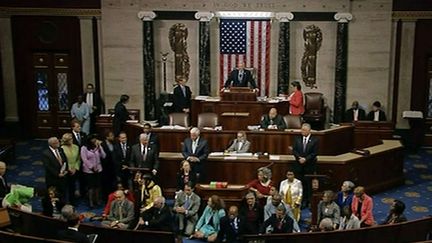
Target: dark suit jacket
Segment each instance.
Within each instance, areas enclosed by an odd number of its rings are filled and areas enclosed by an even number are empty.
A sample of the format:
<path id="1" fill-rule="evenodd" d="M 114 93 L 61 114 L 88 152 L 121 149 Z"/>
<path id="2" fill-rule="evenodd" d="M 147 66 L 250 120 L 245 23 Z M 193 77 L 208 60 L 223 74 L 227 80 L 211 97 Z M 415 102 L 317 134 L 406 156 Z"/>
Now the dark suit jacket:
<path id="1" fill-rule="evenodd" d="M 345 114 L 345 122 L 353 122 L 354 120 L 354 109 L 351 108 L 347 110 Z M 358 121 L 364 120 L 366 119 L 366 115 L 365 110 L 364 110 L 360 108 L 358 110 Z"/>
<path id="2" fill-rule="evenodd" d="M 184 173 L 179 172 L 178 174 L 177 172 L 177 191 L 182 190 L 184 189 L 184 185 L 185 185 L 184 181 L 184 177 L 185 177 Z M 193 185 L 196 185 L 197 180 L 196 175 L 195 173 L 190 172 L 189 175 L 189 182 L 193 183 Z"/>
<path id="3" fill-rule="evenodd" d="M 74 242 L 79 243 L 90 243 L 89 238 L 88 240 L 87 235 L 78 231 L 73 230 L 69 229 L 64 229 L 66 230 L 60 230 L 57 234 L 58 238 L 61 240 Z"/>
<path id="4" fill-rule="evenodd" d="M 243 217 L 239 215 L 236 219 L 238 227 L 237 232 L 236 232 L 228 215 L 225 216 L 220 219 L 220 229 L 218 233 L 217 240 L 217 242 L 227 242 L 231 243 L 236 242 L 240 242 L 240 235 L 244 234 L 245 232 L 245 225 L 247 220 Z"/>
<path id="5" fill-rule="evenodd" d="M 164 231 L 172 232 L 173 230 L 173 221 L 171 212 L 170 208 L 166 205 L 165 205 L 160 209 L 153 207 L 145 211 L 141 215 L 144 221 L 148 221 L 149 225 L 148 226 L 144 226 L 144 229 L 146 229 Z"/>
<path id="6" fill-rule="evenodd" d="M 191 107 L 191 97 L 192 93 L 189 87 L 184 85 L 185 89 L 186 96 L 184 95 L 180 85 L 178 85 L 174 88 L 173 93 L 173 106 L 174 112 L 183 112 L 183 109 L 188 108 L 190 109 Z"/>
<path id="7" fill-rule="evenodd" d="M 150 145 L 148 145 L 147 156 L 145 162 L 143 159 L 143 155 L 141 151 L 141 145 L 140 143 L 132 146 L 131 153 L 131 159 L 129 164 L 131 167 L 148 168 L 149 170 L 153 170 L 154 169 L 158 170 L 159 166 L 159 153 L 156 148 Z"/>
<path id="8" fill-rule="evenodd" d="M 272 216 L 265 221 L 261 227 L 260 233 L 265 233 L 267 227 L 271 225 L 273 229 L 272 233 L 292 233 L 293 229 L 293 221 L 290 216 L 285 215 L 284 219 L 282 221 L 282 227 L 280 228 L 278 227 L 280 222 L 277 218 L 275 213 Z"/>
<path id="9" fill-rule="evenodd" d="M 74 131 L 71 131 L 73 140 L 73 144 L 74 144 L 80 147 L 84 145 L 86 142 L 86 134 L 84 132 L 80 132 L 80 136 L 81 140 L 79 144 L 73 132 Z"/>
<path id="10" fill-rule="evenodd" d="M 294 155 L 297 162 L 298 164 L 299 157 L 304 157 L 306 160 L 305 164 L 303 164 L 304 168 L 305 168 L 306 172 L 311 173 L 315 172 L 316 168 L 317 155 L 318 153 L 319 140 L 315 137 L 311 135 L 306 146 L 306 150 L 304 152 L 303 149 L 303 137 L 301 136 L 296 137 L 293 146 L 293 155 Z"/>
<path id="11" fill-rule="evenodd" d="M 113 129 L 115 136 L 119 136 L 117 135 L 122 131 L 124 123 L 129 119 L 129 113 L 126 108 L 126 107 L 123 103 L 119 101 L 115 106 L 115 108 L 113 120 Z"/>
<path id="12" fill-rule="evenodd" d="M 7 193 L 9 193 L 9 189 L 6 178 L 5 179 L 5 175 L 3 175 L 4 182 L 5 184 L 2 183 L 1 178 L 0 180 L 0 201 L 4 198 Z"/>
<path id="13" fill-rule="evenodd" d="M 123 156 L 123 151 L 120 143 L 118 142 L 117 141 L 114 145 L 113 157 L 114 163 L 114 172 L 115 170 L 117 176 L 120 176 L 122 170 L 122 166 L 124 165 L 129 166 L 129 162 L 131 157 L 131 145 L 128 143 L 126 143 L 126 156 Z"/>
<path id="14" fill-rule="evenodd" d="M 269 125 L 277 125 L 278 129 L 282 130 L 287 128 L 286 124 L 282 116 L 278 114 L 274 119 L 270 119 L 269 115 L 267 114 L 265 115 L 264 115 L 261 121 L 261 128 L 267 129 Z"/>
<path id="15" fill-rule="evenodd" d="M 93 106 L 94 106 L 97 108 L 93 111 L 92 115 L 96 116 L 102 113 L 103 103 L 103 102 L 99 94 L 97 93 L 93 93 Z M 83 93 L 83 99 L 85 103 L 87 100 L 87 94 L 89 93 L 85 92 L 87 93 Z M 89 108 L 92 109 L 92 107 Z"/>
<path id="16" fill-rule="evenodd" d="M 387 119 L 384 111 L 380 110 L 379 111 L 379 121 L 386 121 Z M 374 120 L 374 111 L 370 111 L 367 116 L 367 120 L 372 121 Z"/>
<path id="17" fill-rule="evenodd" d="M 42 152 L 42 161 L 44 165 L 45 169 L 45 173 L 46 185 L 48 189 L 51 186 L 55 186 L 62 193 L 62 189 L 65 185 L 66 181 L 66 176 L 62 177 L 59 177 L 61 166 L 59 162 L 52 151 L 49 148 Z M 62 148 L 59 148 L 59 152 L 61 157 L 62 157 L 63 163 L 66 163 L 66 169 L 68 169 L 67 164 L 67 160 Z"/>
<path id="18" fill-rule="evenodd" d="M 159 152 L 160 150 L 160 145 L 158 135 L 154 132 L 150 132 L 150 136 L 148 138 L 148 144 L 153 147 Z"/>
<path id="19" fill-rule="evenodd" d="M 247 217 L 249 211 L 248 206 L 245 201 L 244 201 L 239 210 L 239 215 L 243 218 L 248 219 L 246 223 L 245 224 L 245 229 L 244 233 L 247 234 L 258 234 L 262 223 L 264 220 L 264 210 L 262 206 L 261 207 L 258 201 L 257 201 L 252 209 L 256 215 L 256 216 L 255 220 L 251 220 L 251 219 Z"/>
<path id="20" fill-rule="evenodd" d="M 42 214 L 49 217 L 53 217 L 53 214 L 54 208 L 48 196 L 46 197 L 44 197 L 41 202 L 42 202 Z M 56 202 L 55 207 L 60 214 L 61 210 L 65 204 L 62 200 L 60 200 Z"/>
<path id="21" fill-rule="evenodd" d="M 192 163 L 197 165 L 192 165 L 195 172 L 200 173 L 201 171 L 202 164 L 207 158 L 209 154 L 209 147 L 207 142 L 208 141 L 199 136 L 198 144 L 195 153 L 193 153 L 192 146 L 192 142 L 191 138 L 186 138 L 184 141 L 182 148 L 182 154 L 184 158 L 185 159 L 186 159 L 190 156 L 195 156 L 199 158 L 200 162 L 198 163 Z"/>
<path id="22" fill-rule="evenodd" d="M 253 79 L 252 73 L 248 70 L 244 69 L 243 77 L 242 80 L 239 80 L 239 71 L 238 69 L 234 69 L 230 74 L 224 85 L 226 88 L 230 86 L 235 87 L 248 87 L 248 85 L 249 83 L 252 88 L 256 88 L 257 87 L 255 82 Z"/>

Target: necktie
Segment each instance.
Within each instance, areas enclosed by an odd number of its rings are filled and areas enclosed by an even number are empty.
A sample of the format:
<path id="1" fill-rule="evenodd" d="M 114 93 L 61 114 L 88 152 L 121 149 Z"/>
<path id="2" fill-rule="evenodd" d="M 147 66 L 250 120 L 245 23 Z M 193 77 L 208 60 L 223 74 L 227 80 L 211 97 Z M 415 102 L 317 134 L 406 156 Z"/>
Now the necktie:
<path id="1" fill-rule="evenodd" d="M 304 137 L 303 140 L 303 152 L 306 152 L 307 142 L 307 137 Z"/>
<path id="2" fill-rule="evenodd" d="M 190 205 L 190 196 L 186 196 L 186 200 L 184 206 L 185 209 L 188 209 Z"/>
<path id="3" fill-rule="evenodd" d="M 244 142 L 239 142 L 238 145 L 238 150 L 241 150 L 243 143 Z"/>
<path id="4" fill-rule="evenodd" d="M 122 150 L 123 158 L 126 158 L 126 144 L 124 143 L 122 143 Z"/>
<path id="5" fill-rule="evenodd" d="M 6 184 L 4 179 L 1 175 L 0 178 L 4 187 L 6 187 Z"/>
<path id="6" fill-rule="evenodd" d="M 291 189 L 291 185 L 288 185 L 288 188 L 285 195 L 285 200 L 286 204 L 291 205 L 292 205 L 292 200 Z"/>
<path id="7" fill-rule="evenodd" d="M 278 224 L 278 227 L 277 227 L 280 231 L 282 228 L 283 224 L 283 220 L 280 220 Z"/>
<path id="8" fill-rule="evenodd" d="M 179 86 L 181 87 L 182 91 L 184 97 L 186 97 L 186 91 L 184 86 L 183 85 Z"/>
<path id="9" fill-rule="evenodd" d="M 143 161 L 146 161 L 147 153 L 147 146 L 145 146 L 143 152 Z"/>
<path id="10" fill-rule="evenodd" d="M 55 156 L 60 164 L 61 166 L 63 163 L 63 162 L 58 150 L 59 149 L 55 149 Z"/>
<path id="11" fill-rule="evenodd" d="M 238 230 L 238 225 L 236 217 L 235 220 L 234 218 L 231 222 L 231 225 L 233 229 L 237 234 Z"/>
<path id="12" fill-rule="evenodd" d="M 192 142 L 192 153 L 195 154 L 197 145 L 197 141 L 196 140 Z"/>
<path id="13" fill-rule="evenodd" d="M 240 82 L 241 80 L 242 82 L 243 76 L 243 71 L 240 71 L 239 74 L 238 78 Z"/>
<path id="14" fill-rule="evenodd" d="M 80 134 L 78 133 L 76 133 L 76 138 L 79 146 L 80 144 L 81 146 L 81 141 Z"/>
<path id="15" fill-rule="evenodd" d="M 123 218 L 122 212 L 123 214 L 122 209 L 122 204 L 124 203 L 120 203 L 118 210 L 119 216 L 119 220 L 122 220 Z"/>

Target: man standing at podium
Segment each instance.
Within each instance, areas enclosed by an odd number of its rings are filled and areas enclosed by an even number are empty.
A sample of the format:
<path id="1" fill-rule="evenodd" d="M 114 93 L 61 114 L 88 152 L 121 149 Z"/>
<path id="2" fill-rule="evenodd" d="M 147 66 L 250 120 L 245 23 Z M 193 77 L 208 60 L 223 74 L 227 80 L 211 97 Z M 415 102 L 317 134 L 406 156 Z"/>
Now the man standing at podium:
<path id="1" fill-rule="evenodd" d="M 293 147 L 293 154 L 296 160 L 293 167 L 296 177 L 301 180 L 303 185 L 303 193 L 302 208 L 306 207 L 310 203 L 311 191 L 311 179 L 305 178 L 305 174 L 313 174 L 316 172 L 316 168 L 318 149 L 318 138 L 311 136 L 311 128 L 308 123 L 304 123 L 301 128 L 301 137 L 297 137 L 294 142 Z"/>
<path id="2" fill-rule="evenodd" d="M 173 93 L 173 106 L 174 112 L 181 112 L 188 113 L 190 112 L 191 104 L 191 97 L 192 93 L 190 89 L 186 84 L 186 79 L 183 77 L 181 77 L 177 79 L 177 83 L 178 85 L 174 88 Z"/>
<path id="3" fill-rule="evenodd" d="M 232 71 L 229 76 L 224 85 L 225 89 L 230 87 L 247 87 L 250 85 L 252 89 L 257 89 L 257 87 L 252 75 L 252 73 L 244 68 L 244 64 L 243 62 L 239 62 L 237 68 Z"/>

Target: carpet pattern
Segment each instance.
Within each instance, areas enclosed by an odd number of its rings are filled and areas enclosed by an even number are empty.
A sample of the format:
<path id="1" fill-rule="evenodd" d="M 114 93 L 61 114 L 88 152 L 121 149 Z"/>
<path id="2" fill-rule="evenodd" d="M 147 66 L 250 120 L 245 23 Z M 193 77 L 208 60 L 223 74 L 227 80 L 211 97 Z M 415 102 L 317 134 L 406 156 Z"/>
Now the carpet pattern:
<path id="1" fill-rule="evenodd" d="M 404 153 L 404 171 L 406 179 L 405 185 L 377 194 L 373 195 L 374 205 L 374 213 L 375 219 L 378 223 L 382 222 L 385 218 L 389 209 L 389 205 L 393 199 L 398 199 L 406 203 L 406 208 L 405 214 L 409 220 L 418 219 L 432 214 L 432 149 L 423 149 L 415 154 Z M 19 184 L 34 187 L 37 189 L 45 189 L 44 169 L 41 159 L 41 152 L 48 147 L 46 140 L 30 140 L 16 143 L 16 160 L 7 166 L 6 178 L 10 184 Z M 89 209 L 85 200 L 80 200 L 77 206 L 77 210 L 81 213 L 85 213 L 90 215 L 97 214 L 101 214 L 102 208 L 90 210 Z M 40 197 L 34 197 L 31 202 L 34 212 L 41 211 Z M 302 220 L 306 222 L 310 220 L 310 210 L 302 210 Z"/>

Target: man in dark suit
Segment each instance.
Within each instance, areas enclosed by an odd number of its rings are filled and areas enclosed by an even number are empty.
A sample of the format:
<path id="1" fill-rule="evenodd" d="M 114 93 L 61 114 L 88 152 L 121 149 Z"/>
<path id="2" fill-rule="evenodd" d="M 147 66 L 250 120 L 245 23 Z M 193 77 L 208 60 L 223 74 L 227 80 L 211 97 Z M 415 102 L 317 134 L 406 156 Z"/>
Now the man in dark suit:
<path id="1" fill-rule="evenodd" d="M 379 101 L 375 101 L 372 106 L 372 111 L 369 112 L 367 118 L 367 120 L 374 121 L 386 121 L 387 119 L 385 113 L 381 108 L 381 104 Z"/>
<path id="2" fill-rule="evenodd" d="M 142 213 L 137 226 L 138 229 L 153 230 L 160 231 L 164 231 L 173 232 L 173 223 L 171 211 L 169 207 L 165 203 L 165 197 L 159 196 L 155 198 L 153 203 L 153 207 L 147 210 Z"/>
<path id="3" fill-rule="evenodd" d="M 287 128 L 286 124 L 282 116 L 278 114 L 277 109 L 275 108 L 271 108 L 268 114 L 264 115 L 261 121 L 261 128 L 265 129 L 282 130 Z"/>
<path id="4" fill-rule="evenodd" d="M 82 96 L 85 102 L 86 102 L 90 109 L 90 123 L 91 121 L 90 128 L 90 133 L 94 133 L 96 132 L 95 125 L 96 119 L 98 115 L 102 113 L 103 102 L 99 94 L 95 92 L 95 88 L 94 88 L 93 84 L 89 83 L 88 85 L 87 83 L 86 91 Z"/>
<path id="5" fill-rule="evenodd" d="M 121 185 L 129 186 L 130 173 L 129 172 L 126 168 L 128 167 L 131 156 L 131 146 L 128 142 L 127 134 L 124 132 L 120 132 L 117 143 L 114 143 L 114 149 L 113 153 L 114 161 L 114 169 L 116 177 L 117 182 L 121 182 L 123 184 Z"/>
<path id="6" fill-rule="evenodd" d="M 244 68 L 244 63 L 240 62 L 239 61 L 237 68 L 238 69 L 233 70 L 230 74 L 224 85 L 224 88 L 229 88 L 230 86 L 235 87 L 247 87 L 250 85 L 252 89 L 257 89 L 257 87 L 254 79 L 253 78 L 252 73 Z"/>
<path id="7" fill-rule="evenodd" d="M 220 231 L 218 232 L 217 241 L 218 242 L 236 243 L 241 242 L 240 237 L 240 235 L 244 233 L 245 229 L 246 219 L 239 216 L 238 210 L 237 206 L 231 206 L 228 211 L 228 215 L 225 216 L 221 218 L 220 223 Z"/>
<path id="8" fill-rule="evenodd" d="M 159 153 L 157 149 L 149 144 L 148 140 L 148 136 L 143 132 L 140 136 L 140 143 L 133 145 L 131 151 L 131 159 L 129 165 L 130 167 L 134 167 L 146 169 L 156 175 L 159 167 Z"/>
<path id="9" fill-rule="evenodd" d="M 60 145 L 59 140 L 55 137 L 49 137 L 48 142 L 49 148 L 42 152 L 42 161 L 44 165 L 45 169 L 45 180 L 47 189 L 52 186 L 55 187 L 60 194 L 63 198 L 67 196 L 66 183 L 68 170 L 67 161 L 66 157 Z M 67 198 L 65 201 L 68 202 Z"/>
<path id="10" fill-rule="evenodd" d="M 143 132 L 147 135 L 148 139 L 148 143 L 149 145 L 154 147 L 159 153 L 160 149 L 160 145 L 158 136 L 156 133 L 152 132 L 152 127 L 150 123 L 145 123 L 143 127 Z"/>
<path id="11" fill-rule="evenodd" d="M 71 124 L 73 143 L 80 147 L 86 142 L 86 135 L 85 133 L 81 131 L 81 126 L 78 120 L 72 120 Z"/>
<path id="12" fill-rule="evenodd" d="M 79 215 L 76 213 L 74 213 L 71 215 L 66 219 L 67 221 L 68 228 L 64 230 L 61 230 L 57 233 L 58 239 L 66 241 L 81 243 L 90 243 L 90 241 L 87 236 L 87 235 L 78 231 L 78 229 L 80 222 Z"/>
<path id="13" fill-rule="evenodd" d="M 121 95 L 120 100 L 115 106 L 114 113 L 113 122 L 113 126 L 114 136 L 115 134 L 116 138 L 123 129 L 124 125 L 129 118 L 129 113 L 125 105 L 129 100 L 129 96 L 127 95 Z"/>
<path id="14" fill-rule="evenodd" d="M 346 111 L 345 116 L 345 122 L 354 122 L 358 121 L 365 120 L 366 116 L 365 110 L 361 109 L 359 106 L 359 105 L 358 101 L 354 101 L 352 104 L 352 107 Z"/>
<path id="15" fill-rule="evenodd" d="M 178 85 L 174 88 L 173 93 L 173 111 L 176 112 L 183 112 L 188 113 L 190 112 L 191 104 L 191 99 L 192 93 L 190 89 L 186 84 L 186 79 L 180 77 L 177 81 Z"/>
<path id="16" fill-rule="evenodd" d="M 276 210 L 276 214 L 274 214 L 263 223 L 260 230 L 261 233 L 265 233 L 268 226 L 271 226 L 272 230 L 271 233 L 292 233 L 293 231 L 293 219 L 286 214 L 286 209 L 284 205 L 279 205 Z"/>
<path id="17" fill-rule="evenodd" d="M 6 170 L 6 163 L 1 161 L 0 162 L 0 203 L 8 192 L 9 194 L 9 187 L 6 180 L 5 176 Z"/>
<path id="18" fill-rule="evenodd" d="M 317 138 L 311 135 L 311 128 L 308 123 L 304 123 L 301 128 L 301 132 L 302 136 L 295 139 L 293 146 L 293 154 L 296 160 L 293 167 L 294 172 L 297 178 L 301 180 L 303 185 L 303 207 L 306 207 L 310 201 L 311 193 L 311 186 L 310 179 L 306 179 L 305 176 L 307 174 L 314 174 L 316 171 L 316 167 L 318 150 L 319 142 Z"/>
<path id="19" fill-rule="evenodd" d="M 192 172 L 196 173 L 198 181 L 204 181 L 204 174 L 203 176 L 205 162 L 209 154 L 209 148 L 208 144 L 206 140 L 200 137 L 200 130 L 194 126 L 190 131 L 190 137 L 185 139 L 183 143 L 182 152 L 183 157 L 191 163 L 192 167 Z"/>

